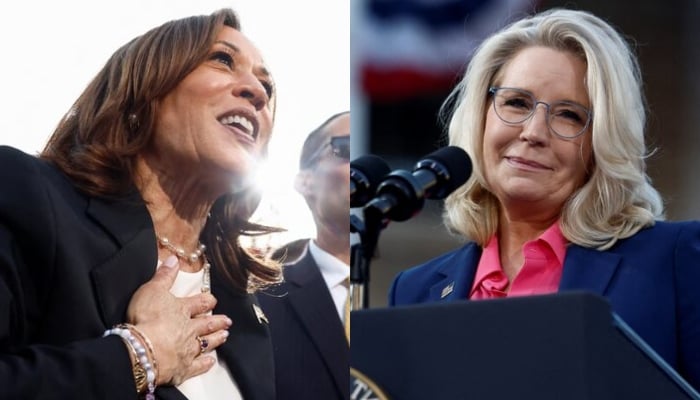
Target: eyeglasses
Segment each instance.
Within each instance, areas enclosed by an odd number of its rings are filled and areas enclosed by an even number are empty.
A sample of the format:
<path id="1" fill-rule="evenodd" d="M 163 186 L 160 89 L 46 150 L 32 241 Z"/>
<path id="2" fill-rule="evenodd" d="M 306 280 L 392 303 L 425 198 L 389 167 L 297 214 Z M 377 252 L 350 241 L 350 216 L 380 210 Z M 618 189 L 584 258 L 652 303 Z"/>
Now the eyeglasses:
<path id="1" fill-rule="evenodd" d="M 343 160 L 348 161 L 350 160 L 350 135 L 344 136 L 337 136 L 331 137 L 330 141 L 330 145 L 332 150 L 332 154 L 336 157 Z"/>
<path id="2" fill-rule="evenodd" d="M 547 110 L 547 122 L 549 127 L 557 136 L 567 139 L 573 139 L 584 133 L 590 124 L 592 117 L 592 112 L 579 104 L 567 101 L 560 101 L 550 104 L 536 100 L 532 93 L 521 89 L 504 87 L 489 87 L 489 94 L 493 96 L 493 105 L 496 115 L 504 122 L 508 124 L 521 124 L 533 116 L 538 104 L 544 105 Z"/>

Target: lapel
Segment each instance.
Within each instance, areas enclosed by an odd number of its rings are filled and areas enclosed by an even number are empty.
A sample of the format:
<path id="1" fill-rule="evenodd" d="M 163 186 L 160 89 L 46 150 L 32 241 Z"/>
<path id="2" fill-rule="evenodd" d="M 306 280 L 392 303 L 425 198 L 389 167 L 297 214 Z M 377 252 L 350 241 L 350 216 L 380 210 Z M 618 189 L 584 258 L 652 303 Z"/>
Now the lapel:
<path id="1" fill-rule="evenodd" d="M 622 258 L 619 254 L 604 252 L 571 244 L 568 248 L 563 267 L 562 276 L 559 287 L 559 291 L 576 290 L 584 290 L 601 295 L 605 295 L 611 281 L 621 262 Z M 438 301 L 467 300 L 469 291 L 472 285 L 479 259 L 481 255 L 481 248 L 472 242 L 442 261 L 436 272 L 441 277 L 430 289 L 430 300 Z"/>
<path id="2" fill-rule="evenodd" d="M 302 323 L 314 344 L 318 348 L 321 358 L 331 372 L 336 386 L 340 393 L 347 392 L 348 382 L 349 348 L 342 323 L 338 315 L 331 296 L 321 273 L 310 252 L 307 250 L 302 258 L 286 269 L 285 278 L 288 283 L 288 293 L 287 298 L 296 315 Z"/>
<path id="3" fill-rule="evenodd" d="M 443 260 L 436 273 L 443 277 L 432 286 L 431 285 L 429 299 L 436 301 L 445 301 L 464 300 L 468 299 L 469 292 L 473 283 L 477 266 L 482 252 L 481 248 L 475 242 L 470 242 L 462 248 Z"/>
<path id="4" fill-rule="evenodd" d="M 612 279 L 620 264 L 622 257 L 618 254 L 608 252 L 604 252 L 571 244 L 568 248 L 563 267 L 562 277 L 560 282 L 559 291 L 574 290 L 584 290 L 601 295 L 605 294 Z"/>
<path id="5" fill-rule="evenodd" d="M 255 295 L 239 292 L 234 289 L 233 284 L 228 282 L 226 277 L 219 272 L 217 266 L 213 265 L 211 269 L 212 279 L 212 294 L 218 299 L 214 310 L 214 314 L 224 314 L 230 317 L 233 323 L 229 331 L 230 335 L 225 343 L 217 349 L 217 355 L 225 361 L 244 399 L 249 400 L 271 400 L 275 398 L 274 389 L 274 365 L 270 335 L 267 323 L 264 319 L 258 317 L 255 306 L 259 308 Z"/>
<path id="6" fill-rule="evenodd" d="M 91 270 L 91 276 L 105 326 L 111 326 L 124 321 L 128 304 L 133 293 L 138 287 L 151 278 L 155 270 L 157 259 L 157 248 L 153 226 L 148 212 L 138 192 L 134 192 L 122 199 L 110 201 L 93 197 L 88 202 L 87 215 L 100 225 L 116 244 L 111 255 Z"/>

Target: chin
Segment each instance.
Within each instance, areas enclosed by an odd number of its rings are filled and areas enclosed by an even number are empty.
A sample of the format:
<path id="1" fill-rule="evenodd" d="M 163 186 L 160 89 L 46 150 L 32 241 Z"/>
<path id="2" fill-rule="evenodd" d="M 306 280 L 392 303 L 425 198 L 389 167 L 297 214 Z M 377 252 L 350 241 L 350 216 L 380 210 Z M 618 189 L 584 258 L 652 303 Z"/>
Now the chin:
<path id="1" fill-rule="evenodd" d="M 238 160 L 224 163 L 217 163 L 204 170 L 203 173 L 207 176 L 206 180 L 219 187 L 222 192 L 231 192 L 232 188 L 237 191 L 250 187 L 253 180 L 254 172 L 253 166 L 249 163 L 242 163 Z"/>
<path id="2" fill-rule="evenodd" d="M 508 199 L 509 202 L 538 202 L 545 201 L 549 202 L 551 199 L 551 192 L 547 192 L 535 188 L 533 184 L 528 185 L 524 185 L 517 187 L 510 187 L 503 191 L 504 198 Z"/>
<path id="3" fill-rule="evenodd" d="M 255 180 L 255 171 L 251 168 L 239 168 L 234 170 L 230 170 L 228 174 L 229 179 L 228 179 L 231 184 L 237 187 L 242 187 L 243 190 L 253 185 L 253 183 Z"/>
<path id="4" fill-rule="evenodd" d="M 234 174 L 248 174 L 254 172 L 258 168 L 259 162 L 259 158 L 255 155 L 248 152 L 243 151 L 239 151 L 231 154 L 225 162 L 224 167 L 230 171 Z"/>

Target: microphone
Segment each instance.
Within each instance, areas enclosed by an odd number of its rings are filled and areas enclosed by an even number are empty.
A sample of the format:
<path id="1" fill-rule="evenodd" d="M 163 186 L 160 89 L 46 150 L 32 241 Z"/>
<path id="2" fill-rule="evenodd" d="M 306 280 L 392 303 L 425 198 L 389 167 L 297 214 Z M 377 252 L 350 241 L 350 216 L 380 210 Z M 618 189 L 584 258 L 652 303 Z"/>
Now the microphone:
<path id="1" fill-rule="evenodd" d="M 373 155 L 363 155 L 350 163 L 350 207 L 360 207 L 365 205 L 374 195 L 378 184 L 381 182 L 382 178 L 390 172 L 390 168 L 386 162 L 380 157 Z"/>
<path id="2" fill-rule="evenodd" d="M 426 156 L 417 162 L 412 173 L 405 170 L 396 170 L 385 176 L 377 187 L 375 197 L 364 207 L 365 218 L 388 218 L 395 221 L 404 221 L 414 216 L 422 209 L 425 199 L 443 199 L 467 181 L 472 171 L 472 164 L 468 155 L 462 148 L 455 146 L 446 146 Z"/>

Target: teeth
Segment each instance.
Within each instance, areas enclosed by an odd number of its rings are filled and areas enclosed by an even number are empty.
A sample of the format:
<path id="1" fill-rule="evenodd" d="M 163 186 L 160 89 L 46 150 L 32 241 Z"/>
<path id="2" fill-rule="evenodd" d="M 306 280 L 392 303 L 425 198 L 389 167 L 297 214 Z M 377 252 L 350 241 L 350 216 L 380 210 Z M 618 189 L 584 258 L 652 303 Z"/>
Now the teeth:
<path id="1" fill-rule="evenodd" d="M 245 117 L 240 115 L 231 115 L 221 118 L 220 121 L 221 123 L 227 125 L 237 124 L 241 126 L 246 130 L 248 134 L 252 136 L 254 132 L 252 131 L 254 130 L 252 122 Z"/>

